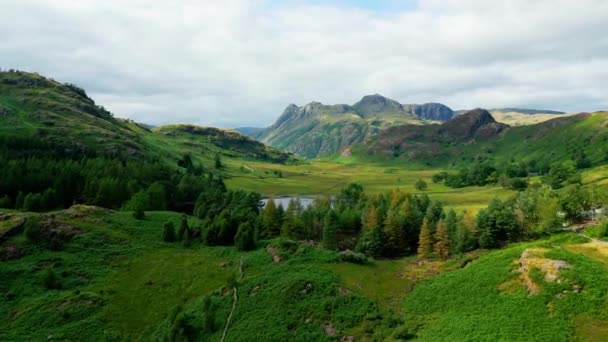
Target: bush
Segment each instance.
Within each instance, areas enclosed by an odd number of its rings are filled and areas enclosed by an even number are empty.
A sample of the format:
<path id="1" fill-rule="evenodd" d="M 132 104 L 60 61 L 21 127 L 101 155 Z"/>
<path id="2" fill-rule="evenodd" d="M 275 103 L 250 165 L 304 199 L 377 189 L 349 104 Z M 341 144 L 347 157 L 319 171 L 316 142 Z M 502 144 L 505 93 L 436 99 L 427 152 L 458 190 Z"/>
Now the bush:
<path id="1" fill-rule="evenodd" d="M 368 262 L 368 259 L 366 255 L 362 253 L 354 252 L 350 250 L 346 250 L 339 253 L 339 258 L 341 262 L 346 262 L 358 264 L 364 264 Z"/>

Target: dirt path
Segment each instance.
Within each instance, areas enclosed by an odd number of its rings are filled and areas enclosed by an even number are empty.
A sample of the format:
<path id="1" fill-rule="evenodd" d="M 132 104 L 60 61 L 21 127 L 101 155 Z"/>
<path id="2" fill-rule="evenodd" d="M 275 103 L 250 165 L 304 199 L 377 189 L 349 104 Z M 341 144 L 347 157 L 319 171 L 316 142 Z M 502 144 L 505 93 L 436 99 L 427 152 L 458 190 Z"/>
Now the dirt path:
<path id="1" fill-rule="evenodd" d="M 237 287 L 235 285 L 233 288 L 233 303 L 232 308 L 226 322 L 226 324 L 222 335 L 221 342 L 224 342 L 227 335 L 231 320 L 237 305 L 238 299 Z M 239 269 L 239 282 L 242 281 L 244 274 L 244 267 L 243 258 L 241 257 Z"/>

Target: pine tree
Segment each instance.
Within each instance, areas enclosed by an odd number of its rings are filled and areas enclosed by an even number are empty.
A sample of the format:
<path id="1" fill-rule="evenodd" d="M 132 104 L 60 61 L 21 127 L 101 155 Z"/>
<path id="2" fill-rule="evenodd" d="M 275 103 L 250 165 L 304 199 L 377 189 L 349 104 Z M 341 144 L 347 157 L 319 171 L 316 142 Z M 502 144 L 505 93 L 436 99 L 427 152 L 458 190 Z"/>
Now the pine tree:
<path id="1" fill-rule="evenodd" d="M 403 229 L 400 223 L 399 214 L 397 208 L 391 208 L 387 214 L 384 224 L 385 250 L 385 254 L 390 257 L 394 257 L 402 254 L 405 252 L 404 239 Z"/>
<path id="2" fill-rule="evenodd" d="M 425 259 L 429 258 L 432 251 L 432 238 L 430 229 L 429 224 L 429 219 L 425 218 L 421 227 L 419 238 L 418 248 L 417 252 L 420 259 Z"/>
<path id="3" fill-rule="evenodd" d="M 370 205 L 365 218 L 365 224 L 364 228 L 368 231 L 370 232 L 374 230 L 378 227 L 379 227 L 379 219 L 378 210 L 376 206 L 374 205 Z"/>
<path id="4" fill-rule="evenodd" d="M 450 245 L 450 249 L 452 252 L 452 247 L 456 245 L 456 237 L 458 226 L 458 218 L 455 211 L 452 209 L 450 209 L 447 214 L 444 222 L 446 227 L 449 238 Z"/>
<path id="5" fill-rule="evenodd" d="M 448 258 L 450 251 L 449 237 L 448 232 L 446 226 L 443 221 L 444 220 L 439 220 L 437 224 L 437 228 L 436 228 L 434 249 L 435 253 L 441 260 L 445 260 Z"/>
<path id="6" fill-rule="evenodd" d="M 280 234 L 281 224 L 281 219 L 279 210 L 277 208 L 273 198 L 269 198 L 265 207 L 262 214 L 263 234 L 262 234 L 264 238 L 272 238 L 277 236 Z"/>
<path id="7" fill-rule="evenodd" d="M 325 217 L 324 221 L 323 230 L 323 247 L 327 249 L 333 250 L 337 250 L 337 233 L 339 222 L 337 214 L 334 210 L 330 210 Z"/>

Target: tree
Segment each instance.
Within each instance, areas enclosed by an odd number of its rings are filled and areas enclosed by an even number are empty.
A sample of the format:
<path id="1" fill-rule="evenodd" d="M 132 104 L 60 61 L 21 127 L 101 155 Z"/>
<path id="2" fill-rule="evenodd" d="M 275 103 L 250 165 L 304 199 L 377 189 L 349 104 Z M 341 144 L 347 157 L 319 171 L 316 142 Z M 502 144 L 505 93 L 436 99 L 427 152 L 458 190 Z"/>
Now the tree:
<path id="1" fill-rule="evenodd" d="M 458 226 L 458 218 L 455 211 L 452 209 L 450 209 L 447 214 L 444 222 L 448 233 L 450 246 L 451 248 L 456 245 L 456 238 Z"/>
<path id="2" fill-rule="evenodd" d="M 425 259 L 429 258 L 432 250 L 432 240 L 431 231 L 429 225 L 429 220 L 425 217 L 422 224 L 419 237 L 419 243 L 417 252 L 420 259 Z"/>
<path id="3" fill-rule="evenodd" d="M 249 251 L 255 249 L 256 245 L 254 234 L 255 234 L 253 225 L 249 222 L 244 222 L 239 225 L 237 232 L 234 239 L 236 248 L 243 251 Z"/>
<path id="4" fill-rule="evenodd" d="M 168 242 L 174 242 L 176 239 L 174 226 L 172 222 L 166 222 L 163 227 L 163 241 Z"/>
<path id="5" fill-rule="evenodd" d="M 339 194 L 336 196 L 335 203 L 336 208 L 340 210 L 347 208 L 357 208 L 362 199 L 364 194 L 362 185 L 358 183 L 349 183 L 345 188 L 341 189 Z"/>
<path id="6" fill-rule="evenodd" d="M 273 198 L 269 198 L 264 209 L 262 213 L 263 235 L 264 238 L 272 238 L 278 236 L 280 233 L 282 223 L 280 213 L 277 208 L 275 202 Z"/>
<path id="7" fill-rule="evenodd" d="M 301 239 L 304 234 L 304 229 L 302 221 L 301 216 L 303 209 L 301 202 L 299 198 L 292 198 L 290 201 L 287 209 L 284 216 L 282 228 L 282 234 L 287 237 L 293 239 Z"/>
<path id="8" fill-rule="evenodd" d="M 448 231 L 442 219 L 437 224 L 437 229 L 436 227 L 434 250 L 436 255 L 442 260 L 446 260 L 450 253 L 450 247 Z"/>
<path id="9" fill-rule="evenodd" d="M 477 230 L 475 220 L 470 211 L 465 211 L 464 216 L 458 221 L 454 247 L 454 252 L 460 254 L 473 250 L 477 247 Z"/>
<path id="10" fill-rule="evenodd" d="M 387 256 L 392 257 L 402 255 L 405 251 L 404 240 L 404 234 L 400 215 L 399 214 L 398 207 L 389 209 L 384 222 L 384 230 L 385 246 L 384 251 Z"/>
<path id="11" fill-rule="evenodd" d="M 423 179 L 419 179 L 415 184 L 415 188 L 419 191 L 425 191 L 427 188 L 427 184 Z"/>
<path id="12" fill-rule="evenodd" d="M 330 210 L 325 217 L 324 221 L 323 230 L 323 247 L 327 249 L 333 250 L 337 250 L 337 232 L 339 224 L 338 216 L 334 210 Z"/>

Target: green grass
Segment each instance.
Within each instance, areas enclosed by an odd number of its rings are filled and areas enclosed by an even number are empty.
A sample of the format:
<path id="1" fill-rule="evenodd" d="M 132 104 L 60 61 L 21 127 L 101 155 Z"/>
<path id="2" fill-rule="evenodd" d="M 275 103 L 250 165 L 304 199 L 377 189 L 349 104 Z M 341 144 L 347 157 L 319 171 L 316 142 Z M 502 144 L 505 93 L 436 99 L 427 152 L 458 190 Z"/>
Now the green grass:
<path id="1" fill-rule="evenodd" d="M 557 238 L 552 241 L 531 243 L 518 245 L 504 250 L 492 252 L 458 271 L 443 274 L 416 287 L 410 296 L 406 297 L 404 305 L 404 314 L 411 319 L 406 322 L 406 331 L 421 340 L 496 340 L 521 341 L 538 340 L 565 341 L 574 337 L 578 323 L 575 318 L 586 313 L 604 322 L 608 319 L 607 308 L 608 274 L 603 266 L 583 255 L 573 253 L 559 246 Z M 541 281 L 541 292 L 537 295 L 529 295 L 522 285 L 518 291 L 501 291 L 501 285 L 518 278 L 517 266 L 514 262 L 525 249 L 540 246 L 551 249 L 544 255 L 550 259 L 565 260 L 571 267 L 560 271 L 561 283 Z M 583 290 L 577 292 L 573 290 L 578 288 Z"/>

